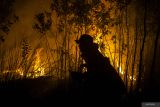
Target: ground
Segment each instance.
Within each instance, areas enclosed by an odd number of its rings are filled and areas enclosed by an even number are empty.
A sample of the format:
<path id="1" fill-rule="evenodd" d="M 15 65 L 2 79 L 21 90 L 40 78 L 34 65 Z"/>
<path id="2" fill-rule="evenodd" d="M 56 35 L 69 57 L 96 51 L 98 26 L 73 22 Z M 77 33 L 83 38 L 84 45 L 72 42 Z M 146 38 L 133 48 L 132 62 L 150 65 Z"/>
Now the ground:
<path id="1" fill-rule="evenodd" d="M 70 81 L 66 82 L 66 80 L 56 80 L 52 77 L 39 77 L 41 78 L 33 79 L 22 79 L 3 82 L 1 82 L 0 87 L 0 96 L 1 100 L 0 101 L 4 103 L 5 105 L 9 104 L 13 104 L 15 103 L 16 105 L 22 103 L 26 105 L 27 104 L 32 105 L 30 104 L 42 105 L 42 104 L 46 105 L 49 104 L 47 105 L 53 104 L 51 105 L 57 104 L 61 105 L 65 104 L 74 105 L 76 102 L 79 106 L 80 104 L 82 105 L 87 103 L 90 104 L 106 104 L 107 106 L 107 97 L 105 98 L 98 98 L 95 100 L 94 99 L 97 97 L 88 99 L 84 98 L 85 97 L 80 95 L 82 94 L 80 83 L 77 87 L 69 82 Z M 141 98 L 146 95 L 141 95 L 141 93 L 137 94 L 138 93 L 133 93 L 132 95 L 128 95 L 124 100 L 127 106 L 132 107 L 140 106 L 141 103 L 143 99 Z M 15 102 L 13 103 L 7 103 L 9 102 Z M 89 101 L 92 100 L 93 100 L 95 101 Z"/>

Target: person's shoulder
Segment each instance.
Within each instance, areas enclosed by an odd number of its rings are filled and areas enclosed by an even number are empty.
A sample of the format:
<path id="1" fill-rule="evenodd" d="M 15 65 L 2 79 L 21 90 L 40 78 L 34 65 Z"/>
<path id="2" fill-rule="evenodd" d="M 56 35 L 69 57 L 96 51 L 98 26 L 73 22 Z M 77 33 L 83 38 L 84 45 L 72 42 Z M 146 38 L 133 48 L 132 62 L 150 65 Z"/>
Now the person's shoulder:
<path id="1" fill-rule="evenodd" d="M 97 43 L 93 43 L 93 48 L 97 49 L 98 51 L 98 44 Z"/>
<path id="2" fill-rule="evenodd" d="M 108 57 L 104 57 L 105 59 L 106 60 L 110 62 L 110 59 Z"/>
<path id="3" fill-rule="evenodd" d="M 105 64 L 110 65 L 111 65 L 110 60 L 108 57 L 103 57 L 103 61 L 105 61 Z"/>

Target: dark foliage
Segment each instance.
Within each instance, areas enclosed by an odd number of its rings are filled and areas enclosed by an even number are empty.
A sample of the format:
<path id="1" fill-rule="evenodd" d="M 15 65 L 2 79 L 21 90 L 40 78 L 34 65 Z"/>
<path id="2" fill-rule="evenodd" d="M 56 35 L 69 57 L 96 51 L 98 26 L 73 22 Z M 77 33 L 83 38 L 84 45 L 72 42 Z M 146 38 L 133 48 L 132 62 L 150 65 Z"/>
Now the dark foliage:
<path id="1" fill-rule="evenodd" d="M 0 42 L 4 42 L 5 38 L 4 39 L 5 35 L 7 35 L 10 30 L 11 25 L 15 23 L 19 20 L 18 15 L 17 17 L 14 13 L 13 15 L 13 8 L 14 0 L 1 0 L 0 3 L 0 32 L 1 30 L 0 38 Z"/>
<path id="2" fill-rule="evenodd" d="M 44 11 L 46 12 L 39 13 L 35 15 L 35 18 L 37 22 L 34 24 L 33 28 L 39 31 L 40 33 L 45 34 L 47 30 L 49 30 L 52 24 L 51 17 L 51 13 Z"/>
<path id="3" fill-rule="evenodd" d="M 103 31 L 104 35 L 105 34 L 109 33 L 108 28 L 106 31 L 106 27 L 108 26 L 112 26 L 118 23 L 116 20 L 110 17 L 110 13 L 112 9 L 113 8 L 111 8 L 107 10 L 104 4 L 99 0 L 92 0 L 92 2 L 88 2 L 84 0 L 60 0 L 58 1 L 52 0 L 51 9 L 55 11 L 56 11 L 58 17 L 59 17 L 63 18 L 62 22 L 65 21 L 67 21 L 70 25 L 74 25 L 82 27 L 86 26 L 90 26 L 90 25 L 94 24 Z M 118 5 L 119 2 L 117 1 L 108 1 L 110 2 L 114 2 Z M 65 23 L 60 23 L 61 25 Z M 100 8 L 101 6 L 101 9 L 97 9 Z M 66 18 L 67 16 L 67 20 Z"/>

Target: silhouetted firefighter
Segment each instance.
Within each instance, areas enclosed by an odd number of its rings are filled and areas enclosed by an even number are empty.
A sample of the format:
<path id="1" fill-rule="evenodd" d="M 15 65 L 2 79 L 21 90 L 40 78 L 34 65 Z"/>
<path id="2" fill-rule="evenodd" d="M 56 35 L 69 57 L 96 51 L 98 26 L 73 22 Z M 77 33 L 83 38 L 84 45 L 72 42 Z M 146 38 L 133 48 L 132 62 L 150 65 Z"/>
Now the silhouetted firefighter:
<path id="1" fill-rule="evenodd" d="M 93 39 L 90 35 L 84 34 L 82 34 L 79 40 L 75 40 L 78 45 L 81 52 L 81 56 L 85 61 L 87 63 L 81 66 L 88 68 L 86 73 L 83 73 L 83 78 L 85 86 L 85 90 L 84 93 L 88 96 L 85 96 L 94 99 L 106 99 L 112 101 L 112 100 L 116 101 L 121 100 L 122 95 L 125 94 L 125 87 L 123 82 L 120 77 L 117 73 L 113 66 L 110 63 L 109 58 L 105 57 L 100 53 L 98 49 L 98 45 L 95 43 L 93 43 Z"/>

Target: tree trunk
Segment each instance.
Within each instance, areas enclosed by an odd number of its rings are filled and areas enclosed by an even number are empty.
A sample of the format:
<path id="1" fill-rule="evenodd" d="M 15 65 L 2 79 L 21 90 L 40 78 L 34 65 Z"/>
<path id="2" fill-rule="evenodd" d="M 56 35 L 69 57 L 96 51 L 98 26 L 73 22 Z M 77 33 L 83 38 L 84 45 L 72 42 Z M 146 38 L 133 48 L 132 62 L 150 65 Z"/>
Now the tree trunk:
<path id="1" fill-rule="evenodd" d="M 149 80 L 150 84 L 149 85 L 151 86 L 153 82 L 154 77 L 155 67 L 154 68 L 156 61 L 156 55 L 158 46 L 158 42 L 160 31 L 160 23 L 159 21 L 158 26 L 157 33 L 155 38 L 154 45 L 154 50 L 152 63 L 150 71 L 150 82 Z"/>
<path id="2" fill-rule="evenodd" d="M 143 22 L 144 20 L 143 25 L 144 23 L 143 27 L 144 33 L 142 41 L 142 46 L 140 50 L 140 57 L 139 68 L 138 72 L 139 72 L 138 76 L 137 85 L 137 90 L 139 90 L 141 83 L 141 79 L 143 68 L 142 70 L 143 62 L 143 54 L 145 45 L 146 35 L 147 37 L 147 32 L 146 28 L 147 28 L 146 24 L 147 16 L 147 0 L 144 0 L 144 17 Z"/>

